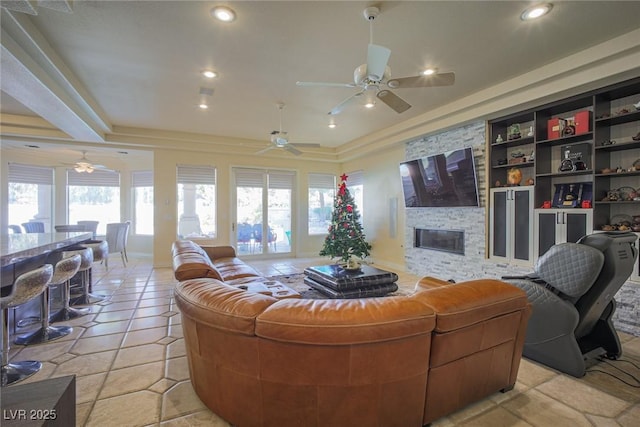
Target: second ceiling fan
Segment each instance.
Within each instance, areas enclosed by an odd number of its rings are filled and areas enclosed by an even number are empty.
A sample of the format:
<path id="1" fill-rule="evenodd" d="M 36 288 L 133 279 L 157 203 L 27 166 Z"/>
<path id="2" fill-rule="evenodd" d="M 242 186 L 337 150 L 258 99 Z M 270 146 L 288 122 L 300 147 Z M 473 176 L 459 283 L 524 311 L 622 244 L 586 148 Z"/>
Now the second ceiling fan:
<path id="1" fill-rule="evenodd" d="M 274 148 L 281 148 L 295 155 L 299 155 L 303 153 L 295 147 L 297 146 L 304 147 L 320 147 L 320 144 L 314 143 L 293 143 L 289 142 L 288 133 L 282 129 L 282 111 L 285 105 L 284 103 L 275 104 L 279 110 L 280 125 L 278 130 L 273 130 L 270 134 L 271 145 L 257 152 L 256 154 L 262 154 Z"/>
<path id="2" fill-rule="evenodd" d="M 375 91 L 376 97 L 395 111 L 401 113 L 409 109 L 411 105 L 390 90 L 383 87 L 392 89 L 417 88 L 452 85 L 455 81 L 455 76 L 454 72 L 438 73 L 391 79 L 390 69 L 387 64 L 391 54 L 391 50 L 383 46 L 373 44 L 373 22 L 381 11 L 376 7 L 367 7 L 364 11 L 364 16 L 370 23 L 370 41 L 367 54 L 367 63 L 361 65 L 354 70 L 354 83 L 334 83 L 297 81 L 297 86 L 347 87 L 360 89 L 333 108 L 328 114 L 333 115 L 339 114 L 349 103 L 363 95 L 368 91 Z"/>

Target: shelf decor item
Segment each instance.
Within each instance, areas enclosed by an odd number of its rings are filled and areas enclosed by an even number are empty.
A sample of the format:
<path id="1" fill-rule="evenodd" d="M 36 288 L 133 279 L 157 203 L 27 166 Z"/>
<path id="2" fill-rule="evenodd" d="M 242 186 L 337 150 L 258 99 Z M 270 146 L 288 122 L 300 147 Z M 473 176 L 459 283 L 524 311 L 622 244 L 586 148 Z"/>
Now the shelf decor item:
<path id="1" fill-rule="evenodd" d="M 520 125 L 516 123 L 509 126 L 508 131 L 507 140 L 512 140 L 521 138 L 521 132 Z"/>
<path id="2" fill-rule="evenodd" d="M 555 184 L 555 192 L 552 205 L 556 208 L 573 208 L 582 206 L 582 202 L 587 200 L 592 201 L 592 183 L 572 183 L 570 184 Z"/>
<path id="3" fill-rule="evenodd" d="M 516 168 L 512 168 L 508 171 L 508 175 L 507 180 L 509 185 L 514 186 L 520 185 L 520 183 L 522 180 L 522 173 L 520 169 Z"/>
<path id="4" fill-rule="evenodd" d="M 624 187 L 620 187 L 617 191 L 619 196 L 619 201 L 633 201 L 638 195 L 635 189 L 631 187 L 627 186 L 622 186 Z"/>
<path id="5" fill-rule="evenodd" d="M 547 121 L 547 135 L 548 139 L 559 139 L 562 134 L 566 122 L 563 118 L 555 117 L 557 118 L 552 118 Z"/>
<path id="6" fill-rule="evenodd" d="M 570 172 L 574 171 L 587 170 L 590 158 L 590 144 L 586 143 L 576 144 L 564 146 L 561 148 L 565 158 L 561 161 L 559 168 L 559 172 Z"/>

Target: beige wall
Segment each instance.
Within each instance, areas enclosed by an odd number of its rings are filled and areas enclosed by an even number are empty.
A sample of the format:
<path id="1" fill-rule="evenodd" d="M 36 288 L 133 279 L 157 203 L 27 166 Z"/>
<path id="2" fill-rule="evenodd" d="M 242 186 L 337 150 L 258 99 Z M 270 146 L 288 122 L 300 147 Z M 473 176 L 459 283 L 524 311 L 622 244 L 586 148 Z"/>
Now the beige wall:
<path id="1" fill-rule="evenodd" d="M 254 156 L 222 154 L 157 148 L 148 152 L 149 163 L 128 164 L 122 161 L 117 167 L 123 177 L 123 184 L 128 181 L 131 170 L 154 168 L 155 204 L 154 222 L 156 235 L 152 239 L 147 236 L 132 236 L 129 240 L 129 252 L 140 254 L 152 253 L 155 266 L 171 266 L 170 247 L 176 237 L 177 221 L 176 192 L 176 165 L 210 165 L 217 168 L 217 237 L 209 243 L 215 244 L 229 244 L 232 239 L 232 170 L 233 166 L 294 170 L 296 174 L 294 201 L 293 229 L 298 231 L 293 243 L 294 254 L 299 257 L 317 256 L 325 236 L 309 236 L 307 232 L 307 173 L 318 172 L 339 174 L 362 169 L 364 176 L 364 206 L 359 208 L 363 212 L 364 228 L 367 240 L 373 245 L 372 259 L 375 263 L 400 268 L 404 266 L 403 232 L 404 226 L 404 215 L 401 189 L 398 174 L 398 163 L 404 159 L 404 145 L 398 145 L 344 164 L 303 160 L 297 157 L 267 158 Z M 29 155 L 3 147 L 1 151 L 3 166 L 12 162 L 56 167 L 56 182 L 64 182 L 66 167 L 48 157 Z M 54 216 L 56 224 L 66 222 L 65 196 L 65 186 L 56 186 Z M 123 185 L 121 205 L 124 219 L 130 219 L 131 207 L 129 185 Z M 397 201 L 395 237 L 391 237 L 390 222 L 390 202 L 393 198 Z M 3 216 L 7 215 L 4 203 Z"/>
<path id="2" fill-rule="evenodd" d="M 391 148 L 386 149 L 356 160 L 347 162 L 342 165 L 342 170 L 347 173 L 353 171 L 362 170 L 364 177 L 364 206 L 359 208 L 363 214 L 363 225 L 367 241 L 372 244 L 372 260 L 376 263 L 399 269 L 404 269 L 404 205 L 398 167 L 399 163 L 405 159 L 404 144 L 399 144 Z M 394 227 L 391 212 L 391 205 L 396 202 Z"/>

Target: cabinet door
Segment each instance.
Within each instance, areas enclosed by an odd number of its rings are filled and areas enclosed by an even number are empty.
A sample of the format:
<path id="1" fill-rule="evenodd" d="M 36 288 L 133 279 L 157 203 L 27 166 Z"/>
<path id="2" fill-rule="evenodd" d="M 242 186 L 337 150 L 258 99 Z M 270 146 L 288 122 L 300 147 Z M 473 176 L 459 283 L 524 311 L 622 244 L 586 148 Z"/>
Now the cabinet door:
<path id="1" fill-rule="evenodd" d="M 492 259 L 530 265 L 532 260 L 533 250 L 533 187 L 529 186 L 523 187 L 490 189 L 490 255 Z"/>
<path id="2" fill-rule="evenodd" d="M 558 217 L 558 210 L 554 209 L 537 209 L 535 215 L 535 227 L 536 233 L 535 254 L 536 258 L 542 255 L 550 248 L 558 242 L 558 233 L 557 231 L 559 218 Z"/>
<path id="3" fill-rule="evenodd" d="M 508 195 L 508 189 L 491 189 L 490 194 L 490 258 L 508 259 L 508 239 L 509 241 L 508 231 L 511 227 L 511 219 L 509 214 Z"/>
<path id="4" fill-rule="evenodd" d="M 513 224 L 512 228 L 513 232 L 512 247 L 513 252 L 511 257 L 515 260 L 527 262 L 532 261 L 533 251 L 533 212 L 534 202 L 533 198 L 534 194 L 531 188 L 516 188 L 511 190 L 512 194 L 511 202 L 512 206 Z"/>
<path id="5" fill-rule="evenodd" d="M 574 243 L 584 236 L 592 232 L 592 225 L 593 221 L 592 216 L 592 209 L 581 209 L 578 211 L 566 211 L 563 220 L 564 228 L 562 238 L 564 242 L 572 242 Z"/>
<path id="6" fill-rule="evenodd" d="M 582 237 L 592 232 L 593 213 L 593 209 L 537 209 L 535 215 L 536 244 L 535 245 L 536 258 L 543 255 L 550 248 L 557 243 L 570 242 L 575 243 Z"/>

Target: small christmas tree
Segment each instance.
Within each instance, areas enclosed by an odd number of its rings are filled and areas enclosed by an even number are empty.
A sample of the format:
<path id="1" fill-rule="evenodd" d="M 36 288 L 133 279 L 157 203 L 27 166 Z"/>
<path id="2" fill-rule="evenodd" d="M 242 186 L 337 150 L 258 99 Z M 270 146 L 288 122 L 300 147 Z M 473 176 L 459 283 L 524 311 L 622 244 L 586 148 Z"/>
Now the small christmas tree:
<path id="1" fill-rule="evenodd" d="M 334 202 L 331 224 L 328 229 L 328 234 L 325 239 L 324 245 L 319 254 L 322 256 L 329 256 L 333 258 L 339 257 L 342 261 L 346 263 L 353 257 L 357 257 L 363 259 L 370 254 L 371 245 L 365 241 L 365 238 L 360 221 L 360 216 L 352 196 L 347 188 L 346 183 L 348 176 L 344 173 L 341 177 L 341 183 L 338 189 Z"/>

